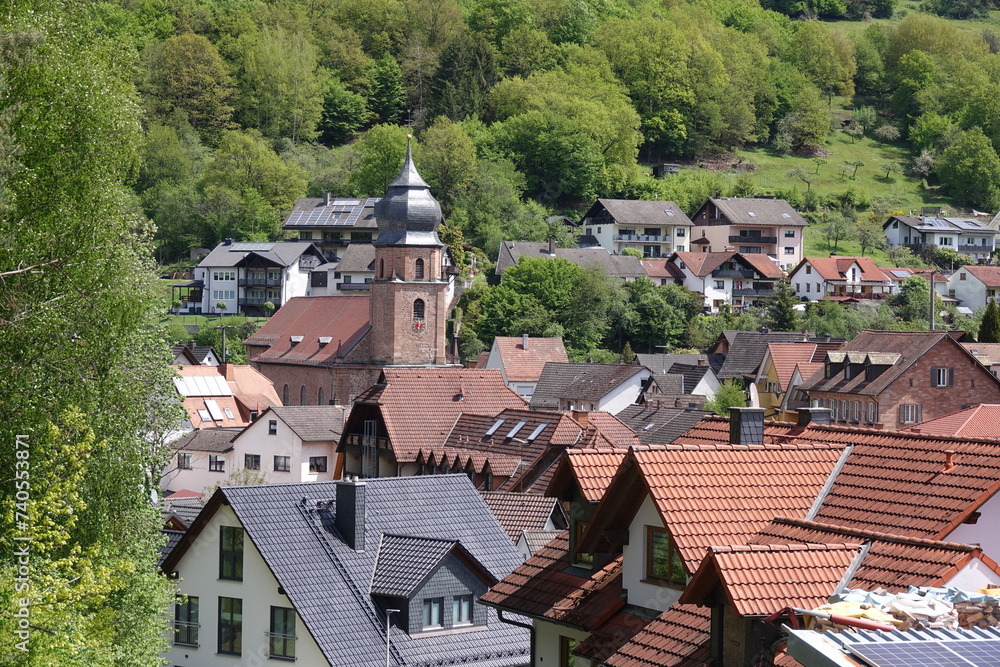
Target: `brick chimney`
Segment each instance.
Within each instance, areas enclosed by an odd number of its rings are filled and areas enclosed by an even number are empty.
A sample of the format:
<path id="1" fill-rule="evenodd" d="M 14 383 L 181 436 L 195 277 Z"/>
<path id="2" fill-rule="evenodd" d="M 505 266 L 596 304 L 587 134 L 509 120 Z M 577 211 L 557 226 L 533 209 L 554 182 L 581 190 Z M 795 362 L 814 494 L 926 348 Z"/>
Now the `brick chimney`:
<path id="1" fill-rule="evenodd" d="M 226 362 L 228 363 L 221 363 L 219 367 L 220 371 L 225 378 L 227 382 L 236 382 L 235 374 L 233 368 L 233 364 Z"/>
<path id="2" fill-rule="evenodd" d="M 359 552 L 365 550 L 365 482 L 345 480 L 336 483 L 336 506 L 335 525 L 349 547 Z"/>
<path id="3" fill-rule="evenodd" d="M 829 408 L 809 407 L 805 407 L 797 409 L 797 425 L 804 427 L 810 424 L 823 425 L 830 425 L 831 421 L 831 411 Z"/>
<path id="4" fill-rule="evenodd" d="M 764 409 L 749 407 L 730 407 L 730 443 L 736 445 L 758 445 L 763 444 L 763 423 Z"/>
<path id="5" fill-rule="evenodd" d="M 581 426 L 584 428 L 588 428 L 589 423 L 588 412 L 583 410 L 573 410 L 572 415 L 573 419 Z"/>

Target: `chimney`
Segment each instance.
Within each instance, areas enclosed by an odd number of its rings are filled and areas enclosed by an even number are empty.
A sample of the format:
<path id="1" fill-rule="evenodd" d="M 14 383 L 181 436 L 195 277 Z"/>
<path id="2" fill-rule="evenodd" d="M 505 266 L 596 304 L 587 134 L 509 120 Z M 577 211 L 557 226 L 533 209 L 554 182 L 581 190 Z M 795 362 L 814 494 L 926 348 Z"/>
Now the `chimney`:
<path id="1" fill-rule="evenodd" d="M 749 407 L 731 407 L 730 412 L 730 443 L 736 445 L 763 445 L 763 423 L 764 409 Z"/>
<path id="2" fill-rule="evenodd" d="M 823 425 L 830 425 L 831 421 L 831 409 L 827 408 L 811 407 L 805 407 L 797 409 L 797 425 L 804 427 L 810 424 Z"/>
<path id="3" fill-rule="evenodd" d="M 323 202 L 324 206 L 329 206 L 331 202 L 331 196 L 329 191 L 325 191 L 323 195 Z"/>
<path id="4" fill-rule="evenodd" d="M 235 382 L 236 380 L 235 375 L 233 369 L 233 364 L 229 363 L 221 363 L 219 369 L 227 381 L 228 382 Z"/>
<path id="5" fill-rule="evenodd" d="M 947 472 L 953 469 L 955 466 L 954 460 L 955 450 L 951 450 L 949 449 L 944 452 L 946 456 L 946 463 L 944 469 L 940 472 Z"/>
<path id="6" fill-rule="evenodd" d="M 556 238 L 553 236 L 548 239 L 548 247 L 550 255 L 555 255 L 556 245 Z"/>
<path id="7" fill-rule="evenodd" d="M 349 547 L 359 552 L 365 551 L 365 482 L 345 480 L 336 483 L 336 506 L 335 525 Z"/>
<path id="8" fill-rule="evenodd" d="M 522 334 L 522 349 L 524 350 L 528 350 L 529 344 L 529 337 L 527 333 L 523 333 L 525 334 Z"/>
<path id="9" fill-rule="evenodd" d="M 707 365 L 707 360 L 699 357 L 697 360 L 697 366 L 699 366 L 703 367 Z"/>
<path id="10" fill-rule="evenodd" d="M 232 238 L 225 238 L 223 244 L 223 245 L 228 246 L 232 245 L 233 243 L 234 242 Z"/>
<path id="11" fill-rule="evenodd" d="M 588 428 L 588 412 L 584 410 L 573 410 L 572 415 L 573 419 L 581 426 L 584 428 Z"/>

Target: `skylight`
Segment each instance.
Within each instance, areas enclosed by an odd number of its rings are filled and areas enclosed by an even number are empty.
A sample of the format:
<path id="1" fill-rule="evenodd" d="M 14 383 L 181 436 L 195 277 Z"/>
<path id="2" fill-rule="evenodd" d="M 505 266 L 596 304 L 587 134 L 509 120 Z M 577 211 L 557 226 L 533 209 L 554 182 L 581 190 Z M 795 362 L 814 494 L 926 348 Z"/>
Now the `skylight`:
<path id="1" fill-rule="evenodd" d="M 748 216 L 752 217 L 756 217 L 756 216 L 755 212 L 750 211 L 749 213 L 748 211 Z"/>
<path id="2" fill-rule="evenodd" d="M 506 420 L 502 418 L 498 420 L 487 430 L 486 435 L 491 437 L 498 430 L 504 422 Z"/>
<path id="3" fill-rule="evenodd" d="M 782 217 L 787 218 L 791 218 L 791 215 L 788 213 L 781 213 Z"/>
<path id="4" fill-rule="evenodd" d="M 524 420 L 517 423 L 510 431 L 506 436 L 506 438 L 512 438 L 528 423 Z"/>
<path id="5" fill-rule="evenodd" d="M 537 426 L 527 438 L 527 442 L 532 442 L 538 437 L 548 424 L 547 422 L 543 422 Z"/>

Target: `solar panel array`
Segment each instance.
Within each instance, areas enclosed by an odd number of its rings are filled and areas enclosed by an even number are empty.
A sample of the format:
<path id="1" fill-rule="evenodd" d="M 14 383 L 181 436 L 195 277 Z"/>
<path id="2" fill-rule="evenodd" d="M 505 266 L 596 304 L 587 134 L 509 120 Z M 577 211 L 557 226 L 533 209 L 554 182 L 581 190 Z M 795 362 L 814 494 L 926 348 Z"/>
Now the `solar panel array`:
<path id="1" fill-rule="evenodd" d="M 232 252 L 239 252 L 243 251 L 248 252 L 267 252 L 273 250 L 274 243 L 264 242 L 238 242 L 232 244 L 231 249 Z"/>
<path id="2" fill-rule="evenodd" d="M 224 377 L 220 376 L 190 376 L 186 377 L 174 378 L 174 383 L 180 395 L 185 397 L 198 396 L 231 396 L 232 392 Z"/>
<path id="3" fill-rule="evenodd" d="M 964 230 L 968 230 L 979 231 L 977 230 L 989 231 L 986 226 L 979 222 L 978 221 L 962 219 L 951 219 L 950 222 L 957 227 Z"/>
<path id="4" fill-rule="evenodd" d="M 308 211 L 292 211 L 285 222 L 285 226 L 353 226 L 360 218 L 366 208 L 373 206 L 378 201 L 377 197 L 364 200 L 336 200 L 327 205 L 318 207 Z"/>
<path id="5" fill-rule="evenodd" d="M 893 642 L 851 643 L 846 645 L 849 651 L 864 660 L 873 667 L 908 667 L 923 666 L 950 667 L 997 667 L 1000 663 L 1000 639 L 950 639 L 942 641 L 899 641 Z"/>

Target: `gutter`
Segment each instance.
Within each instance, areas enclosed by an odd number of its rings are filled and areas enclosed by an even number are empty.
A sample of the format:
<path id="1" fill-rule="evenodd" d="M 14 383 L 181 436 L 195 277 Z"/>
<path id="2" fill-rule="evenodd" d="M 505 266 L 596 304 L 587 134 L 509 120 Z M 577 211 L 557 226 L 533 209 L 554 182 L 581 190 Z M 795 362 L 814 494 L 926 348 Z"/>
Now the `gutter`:
<path id="1" fill-rule="evenodd" d="M 536 633 L 533 624 L 527 624 L 505 618 L 503 615 L 504 610 L 499 608 L 495 608 L 499 620 L 502 622 L 529 630 L 530 642 L 530 664 L 534 665 L 536 652 Z"/>

